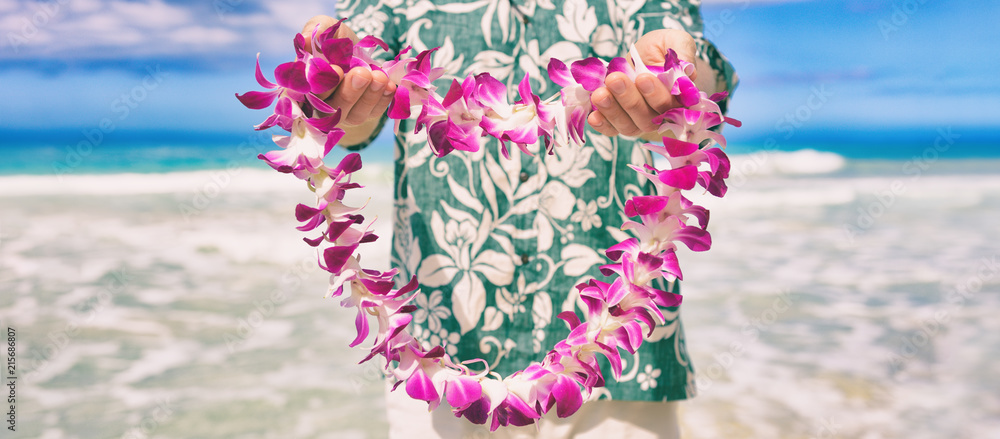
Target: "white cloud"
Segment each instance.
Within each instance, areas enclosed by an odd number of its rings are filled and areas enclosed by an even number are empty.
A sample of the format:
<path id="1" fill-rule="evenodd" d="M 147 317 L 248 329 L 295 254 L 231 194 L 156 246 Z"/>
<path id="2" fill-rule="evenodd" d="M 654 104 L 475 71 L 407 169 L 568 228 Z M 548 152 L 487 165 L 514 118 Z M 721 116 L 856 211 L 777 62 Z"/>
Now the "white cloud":
<path id="1" fill-rule="evenodd" d="M 12 0 L 0 0 L 0 13 L 7 13 L 18 9 L 18 5 L 16 1 Z"/>
<path id="2" fill-rule="evenodd" d="M 118 1 L 112 2 L 109 8 L 109 13 L 120 17 L 127 23 L 132 26 L 143 29 L 155 30 L 166 29 L 191 23 L 192 17 L 188 10 L 183 9 L 179 6 L 171 6 L 157 0 L 149 2 L 130 2 Z"/>
<path id="3" fill-rule="evenodd" d="M 138 30 L 130 28 L 123 28 L 97 34 L 96 33 L 93 41 L 105 46 L 110 46 L 116 49 L 116 53 L 128 53 L 129 49 L 146 42 L 146 35 Z M 80 49 L 85 50 L 91 47 L 91 43 L 82 41 L 77 44 Z M 101 57 L 105 58 L 112 54 L 103 52 Z"/>
<path id="4" fill-rule="evenodd" d="M 296 2 L 294 8 L 288 7 L 288 2 L 276 1 L 265 1 L 263 6 L 269 10 L 268 16 L 273 17 L 279 25 L 292 29 L 296 32 L 300 32 L 307 21 L 314 16 L 319 15 L 334 15 L 335 11 L 335 2 L 322 0 L 309 0 Z"/>
<path id="5" fill-rule="evenodd" d="M 84 13 L 93 12 L 103 7 L 101 1 L 97 0 L 72 0 L 68 5 L 70 10 L 76 13 Z"/>
<path id="6" fill-rule="evenodd" d="M 69 23 L 61 24 L 59 26 L 63 32 L 91 36 L 98 34 L 114 33 L 118 31 L 122 30 L 126 27 L 121 17 L 109 14 L 91 14 L 80 17 L 79 19 Z M 52 30 L 57 32 L 57 29 Z"/>
<path id="7" fill-rule="evenodd" d="M 0 25 L 3 48 L 0 52 L 0 62 L 5 59 L 36 59 L 41 58 L 74 60 L 169 56 L 183 56 L 193 53 L 247 51 L 290 51 L 291 38 L 311 16 L 318 14 L 334 14 L 335 0 L 308 0 L 292 4 L 275 0 L 257 2 L 233 0 L 231 9 L 217 10 L 213 1 L 175 4 L 159 0 L 126 1 L 122 0 L 85 0 L 30 2 L 0 0 Z"/>
<path id="8" fill-rule="evenodd" d="M 218 28 L 209 28 L 201 26 L 188 26 L 173 30 L 167 34 L 167 38 L 176 43 L 205 47 L 207 42 L 211 42 L 210 47 L 213 45 L 227 45 L 239 41 L 239 35 L 231 30 Z"/>
<path id="9" fill-rule="evenodd" d="M 21 27 L 23 23 L 23 17 L 16 16 L 11 14 L 6 14 L 4 15 L 0 15 L 0 29 L 2 29 L 4 34 L 15 32 L 19 32 Z"/>

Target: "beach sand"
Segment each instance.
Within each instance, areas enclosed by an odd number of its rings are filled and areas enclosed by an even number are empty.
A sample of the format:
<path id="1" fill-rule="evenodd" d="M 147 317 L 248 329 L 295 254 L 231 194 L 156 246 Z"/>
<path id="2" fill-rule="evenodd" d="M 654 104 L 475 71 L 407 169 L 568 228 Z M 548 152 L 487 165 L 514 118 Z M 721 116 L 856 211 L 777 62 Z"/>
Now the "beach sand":
<path id="1" fill-rule="evenodd" d="M 164 438 L 377 438 L 385 436 L 381 375 L 377 364 L 357 365 L 364 351 L 347 347 L 354 334 L 354 313 L 324 296 L 327 278 L 315 265 L 316 256 L 294 228 L 293 205 L 309 200 L 310 193 L 295 179 L 256 169 L 149 174 L 0 177 L 0 326 L 15 328 L 18 348 L 17 434 L 2 437 L 35 438 L 157 437 Z M 687 438 L 770 438 L 841 437 L 890 438 L 993 437 L 1000 428 L 1000 323 L 1000 278 L 995 274 L 1000 211 L 1000 175 L 906 175 L 893 163 L 874 173 L 835 157 L 805 157 L 815 165 L 808 174 L 788 174 L 780 165 L 785 155 L 737 158 L 730 193 L 724 200 L 705 200 L 712 211 L 713 250 L 701 254 L 683 253 L 686 339 L 698 373 L 699 396 L 681 406 Z M 382 238 L 363 252 L 376 268 L 386 268 L 391 232 L 391 178 L 385 166 L 368 166 L 358 181 L 370 186 L 354 199 L 372 198 L 365 215 L 379 215 L 376 231 Z"/>

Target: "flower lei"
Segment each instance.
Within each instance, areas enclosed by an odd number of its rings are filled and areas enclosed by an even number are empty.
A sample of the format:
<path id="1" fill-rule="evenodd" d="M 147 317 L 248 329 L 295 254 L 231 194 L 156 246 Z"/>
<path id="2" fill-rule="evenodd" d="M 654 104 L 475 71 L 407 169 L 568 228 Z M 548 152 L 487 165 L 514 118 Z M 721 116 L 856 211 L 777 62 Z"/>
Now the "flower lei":
<path id="1" fill-rule="evenodd" d="M 323 32 L 314 31 L 308 48 L 303 33 L 294 37 L 296 60 L 275 68 L 276 85 L 264 78 L 257 57 L 256 79 L 268 92 L 251 91 L 236 97 L 250 109 L 265 109 L 277 100 L 273 114 L 255 128 L 261 130 L 277 126 L 291 133 L 273 138 L 280 149 L 258 156 L 274 169 L 306 181 L 316 196 L 316 206 L 299 204 L 294 211 L 301 231 L 313 231 L 325 224 L 320 235 L 303 240 L 318 250 L 320 267 L 331 273 L 328 296 L 343 296 L 345 284 L 351 286 L 341 305 L 357 308 L 355 347 L 369 337 L 369 315 L 378 320 L 374 344 L 362 363 L 380 354 L 386 359 L 386 367 L 410 397 L 428 402 L 432 410 L 445 399 L 457 415 L 495 430 L 502 425 L 529 426 L 554 407 L 559 418 L 575 414 L 594 387 L 605 385 L 597 355 L 607 357 L 617 380 L 623 369 L 619 348 L 634 354 L 647 334 L 665 321 L 660 308 L 680 305 L 681 296 L 650 287 L 655 278 L 682 279 L 676 252 L 678 241 L 694 251 L 708 251 L 712 240 L 706 229 L 710 213 L 680 194 L 699 185 L 718 198 L 724 196 L 731 163 L 719 147 L 700 148 L 713 141 L 725 147 L 724 137 L 708 129 L 726 122 L 739 127 L 739 121 L 723 116 L 717 103 L 726 97 L 725 92 L 709 96 L 699 91 L 689 77 L 694 67 L 669 51 L 663 66 L 644 66 L 633 46 L 631 66 L 623 57 L 607 63 L 593 57 L 573 62 L 570 67 L 553 58 L 547 68 L 550 78 L 562 87 L 559 100 L 543 101 L 532 93 L 527 74 L 519 85 L 520 100 L 508 104 L 506 87 L 487 73 L 470 75 L 460 83 L 454 79 L 443 99 L 431 84 L 445 72 L 431 65 L 432 49 L 407 58 L 410 47 L 388 62 L 375 62 L 373 52 L 389 47 L 379 38 L 368 36 L 357 42 L 334 36 L 340 22 Z M 478 152 L 488 135 L 499 140 L 502 154 L 509 159 L 509 142 L 528 154 L 527 145 L 543 141 L 549 154 L 554 147 L 582 146 L 591 93 L 602 85 L 608 72 L 623 72 L 634 80 L 638 73 L 654 73 L 683 105 L 654 118 L 661 133 L 672 132 L 674 137 L 663 137 L 663 146 L 647 144 L 643 147 L 666 158 L 670 168 L 628 165 L 655 185 L 656 195 L 630 197 L 623 208 L 626 215 L 640 219 L 622 224 L 636 234 L 605 251 L 613 263 L 600 267 L 605 276 L 615 276 L 611 283 L 592 279 L 576 286 L 588 312 L 584 322 L 571 310 L 558 315 L 572 331 L 542 359 L 505 378 L 490 371 L 482 358 L 456 363 L 440 345 L 427 350 L 406 330 L 416 306 L 411 303 L 419 286 L 415 275 L 403 287 L 395 288 L 396 268 L 383 272 L 361 267 L 358 246 L 378 239 L 356 207 L 342 203 L 346 190 L 362 187 L 350 179 L 362 166 L 358 153 L 351 153 L 331 169 L 323 160 L 345 133 L 337 126 L 342 115 L 316 95 L 334 89 L 342 79 L 330 65 L 338 65 L 345 73 L 352 68 L 381 69 L 397 87 L 387 117 L 398 120 L 411 117 L 413 107 L 420 107 L 415 132 L 426 129 L 429 146 L 439 158 L 455 150 Z M 469 364 L 483 363 L 482 371 L 471 370 Z"/>

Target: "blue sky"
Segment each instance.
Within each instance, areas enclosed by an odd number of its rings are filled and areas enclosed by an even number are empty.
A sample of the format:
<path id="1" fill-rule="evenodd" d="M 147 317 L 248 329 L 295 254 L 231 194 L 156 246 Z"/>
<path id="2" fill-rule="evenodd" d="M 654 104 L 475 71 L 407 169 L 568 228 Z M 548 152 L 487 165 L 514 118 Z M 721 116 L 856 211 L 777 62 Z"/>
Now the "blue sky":
<path id="1" fill-rule="evenodd" d="M 884 1 L 844 1 L 754 2 L 737 1 L 703 7 L 708 36 L 726 53 L 742 76 L 742 84 L 736 93 L 732 113 L 749 123 L 741 135 L 786 137 L 789 115 L 804 126 L 796 136 L 837 139 L 852 134 L 876 135 L 880 131 L 892 136 L 915 135 L 949 126 L 963 130 L 994 129 L 1000 125 L 1000 113 L 995 104 L 1000 96 L 996 73 L 1000 67 L 1000 31 L 991 21 L 1000 15 L 1000 3 L 988 1 L 945 2 L 928 0 Z M 818 99 L 812 98 L 816 109 L 802 110 L 816 90 L 829 97 L 820 107 Z"/>
<path id="2" fill-rule="evenodd" d="M 991 21 L 1000 15 L 1000 3 L 983 0 L 952 2 L 929 0 L 870 1 L 850 0 L 804 1 L 704 1 L 705 32 L 732 61 L 742 79 L 730 114 L 745 121 L 745 127 L 728 133 L 735 142 L 755 143 L 771 137 L 783 142 L 834 142 L 874 139 L 933 140 L 935 129 L 949 127 L 992 139 L 1000 129 L 1000 108 L 1000 87 L 994 78 L 1000 69 L 1000 29 Z M 333 11 L 334 1 L 300 1 L 293 10 L 277 0 L 127 1 L 53 0 L 42 2 L 0 0 L 0 85 L 5 97 L 0 113 L 4 130 L 19 129 L 21 137 L 65 132 L 78 137 L 108 118 L 114 125 L 109 137 L 130 131 L 242 133 L 265 116 L 242 108 L 232 94 L 258 88 L 252 75 L 254 54 L 261 52 L 266 71 L 290 54 L 290 38 L 310 16 Z"/>

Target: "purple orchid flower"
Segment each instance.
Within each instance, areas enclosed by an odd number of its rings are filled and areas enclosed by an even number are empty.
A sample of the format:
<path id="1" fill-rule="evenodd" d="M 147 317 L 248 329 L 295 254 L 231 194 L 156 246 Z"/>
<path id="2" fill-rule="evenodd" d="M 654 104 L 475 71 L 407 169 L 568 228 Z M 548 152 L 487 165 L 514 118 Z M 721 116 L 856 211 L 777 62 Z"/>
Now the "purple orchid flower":
<path id="1" fill-rule="evenodd" d="M 298 177 L 303 178 L 316 172 L 322 164 L 322 160 L 343 136 L 344 132 L 338 128 L 334 128 L 328 133 L 323 133 L 305 120 L 300 118 L 293 124 L 290 136 L 276 136 L 274 140 L 276 144 L 284 148 L 259 155 L 259 157 L 275 170 L 285 173 L 294 173 Z"/>
<path id="2" fill-rule="evenodd" d="M 428 97 L 418 117 L 415 132 L 419 133 L 422 128 L 427 127 L 428 143 L 435 155 L 442 157 L 455 150 L 460 150 L 470 152 L 478 151 L 483 145 L 482 139 L 484 132 L 480 124 L 485 110 L 473 97 L 475 90 L 475 81 L 474 77 L 468 77 L 461 84 L 453 80 L 450 89 L 441 103 L 432 96 Z"/>
<path id="3" fill-rule="evenodd" d="M 527 76 L 519 83 L 520 100 L 510 105 L 503 84 L 486 74 L 471 75 L 461 82 L 453 81 L 445 98 L 438 96 L 432 83 L 444 73 L 429 61 L 435 48 L 407 58 L 408 49 L 386 64 L 375 61 L 375 51 L 388 49 L 385 43 L 369 36 L 356 43 L 334 36 L 341 23 L 321 32 L 313 30 L 308 48 L 303 33 L 293 39 L 297 60 L 276 67 L 276 84 L 265 79 L 257 62 L 255 74 L 259 84 L 270 91 L 236 95 L 245 106 L 261 110 L 278 101 L 273 112 L 257 129 L 279 126 L 292 134 L 273 138 L 282 149 L 260 155 L 273 168 L 306 181 L 318 200 L 314 206 L 299 204 L 294 210 L 302 231 L 323 230 L 318 237 L 304 239 L 318 252 L 318 265 L 331 273 L 327 296 L 342 297 L 341 306 L 356 308 L 356 337 L 349 345 L 358 346 L 375 333 L 373 345 L 363 362 L 380 355 L 386 359 L 386 367 L 413 398 L 426 401 L 432 410 L 447 400 L 455 415 L 496 428 L 532 424 L 554 408 L 561 418 L 576 413 L 592 390 L 605 384 L 598 358 L 603 355 L 610 363 L 616 380 L 622 374 L 622 350 L 635 354 L 646 334 L 665 321 L 661 308 L 679 305 L 681 297 L 649 286 L 655 278 L 680 279 L 676 241 L 698 252 L 709 249 L 708 211 L 685 198 L 680 192 L 701 185 L 716 196 L 723 196 L 730 167 L 728 158 L 719 148 L 699 149 L 705 139 L 725 145 L 724 138 L 708 129 L 725 122 L 739 127 L 740 121 L 722 116 L 717 103 L 726 95 L 706 96 L 688 80 L 692 67 L 668 52 L 663 67 L 634 65 L 619 57 L 607 65 L 592 57 L 568 66 L 552 59 L 548 71 L 553 80 L 564 87 L 559 102 L 544 102 L 532 92 Z M 570 334 L 539 361 L 503 380 L 494 377 L 482 359 L 483 371 L 475 372 L 451 359 L 441 345 L 427 350 L 405 329 L 411 323 L 418 283 L 415 277 L 398 289 L 394 287 L 397 269 L 382 272 L 361 267 L 357 248 L 378 238 L 357 207 L 344 204 L 345 191 L 361 187 L 350 178 L 362 166 L 358 154 L 349 154 L 335 168 L 326 167 L 324 159 L 341 137 L 340 112 L 316 96 L 337 86 L 341 79 L 335 69 L 363 68 L 384 71 L 398 86 L 388 115 L 394 118 L 409 117 L 414 106 L 420 106 L 416 131 L 426 130 L 432 151 L 440 157 L 455 150 L 474 152 L 482 148 L 485 134 L 500 139 L 503 156 L 508 156 L 507 143 L 513 142 L 527 154 L 527 145 L 543 141 L 547 149 L 584 143 L 583 126 L 591 109 L 590 93 L 602 85 L 607 72 L 621 71 L 631 76 L 647 71 L 658 76 L 686 107 L 669 111 L 655 119 L 662 132 L 672 131 L 678 140 L 664 138 L 662 146 L 645 146 L 667 158 L 671 168 L 632 167 L 655 184 L 656 195 L 630 197 L 625 203 L 625 214 L 640 219 L 622 224 L 638 236 L 618 243 L 605 252 L 613 262 L 600 268 L 611 282 L 592 279 L 577 286 L 586 309 L 586 322 L 569 310 L 558 315 L 570 326 Z M 368 317 L 376 316 L 374 328 Z"/>
<path id="4" fill-rule="evenodd" d="M 395 119 L 405 119 L 410 117 L 412 105 L 421 105 L 432 94 L 435 88 L 432 83 L 444 74 L 444 69 L 431 67 L 431 54 L 438 49 L 434 48 L 419 53 L 415 58 L 401 58 L 404 51 L 395 59 L 384 64 L 382 68 L 391 82 L 397 84 L 397 88 L 388 112 L 389 117 Z"/>
<path id="5" fill-rule="evenodd" d="M 724 180 L 728 178 L 731 165 L 727 155 L 719 148 L 700 149 L 696 143 L 663 137 L 663 146 L 645 143 L 644 148 L 659 154 L 667 159 L 673 169 L 657 170 L 646 165 L 645 170 L 655 172 L 655 178 L 653 173 L 645 172 L 631 164 L 630 167 L 651 180 L 659 184 L 677 189 L 692 189 L 696 183 L 708 189 L 711 194 L 723 197 L 727 189 Z M 669 194 L 674 190 L 665 189 L 659 194 Z M 708 164 L 707 170 L 699 170 L 702 164 Z"/>
<path id="6" fill-rule="evenodd" d="M 539 106 L 540 99 L 532 93 L 527 73 L 519 84 L 519 92 L 521 99 L 512 105 L 507 103 L 507 89 L 502 83 L 488 74 L 484 73 L 475 76 L 476 84 L 473 97 L 479 105 L 485 109 L 480 125 L 485 132 L 499 140 L 503 156 L 509 159 L 508 142 L 515 143 L 523 153 L 531 155 L 526 146 L 538 142 L 540 132 L 548 139 L 552 139 L 553 117 L 544 106 Z"/>
<path id="7" fill-rule="evenodd" d="M 601 86 L 608 71 L 606 66 L 598 58 L 589 58 L 573 62 L 569 68 L 560 60 L 553 58 L 549 61 L 547 69 L 550 78 L 557 84 L 563 87 L 560 93 L 562 105 L 564 109 L 565 128 L 557 138 L 561 144 L 568 144 L 570 139 L 577 145 L 582 146 L 585 142 L 583 134 L 585 129 L 586 120 L 593 108 L 591 101 L 591 93 Z"/>

